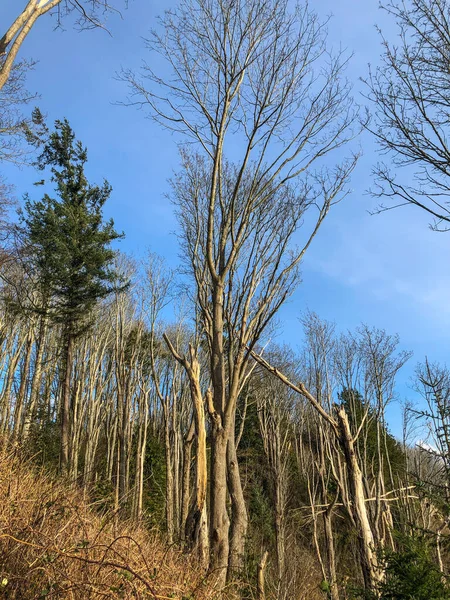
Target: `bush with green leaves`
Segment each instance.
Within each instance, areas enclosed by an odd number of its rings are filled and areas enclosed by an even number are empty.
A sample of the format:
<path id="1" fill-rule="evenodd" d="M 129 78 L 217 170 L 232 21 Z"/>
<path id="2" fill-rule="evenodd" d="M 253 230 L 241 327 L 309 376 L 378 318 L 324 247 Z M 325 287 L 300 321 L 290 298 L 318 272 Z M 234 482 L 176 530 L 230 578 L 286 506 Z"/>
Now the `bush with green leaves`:
<path id="1" fill-rule="evenodd" d="M 446 577 L 441 573 L 436 559 L 433 554 L 429 540 L 422 536 L 397 536 L 399 551 L 385 550 L 380 553 L 380 560 L 384 569 L 385 577 L 374 593 L 366 593 L 363 597 L 368 600 L 450 600 L 450 589 Z"/>

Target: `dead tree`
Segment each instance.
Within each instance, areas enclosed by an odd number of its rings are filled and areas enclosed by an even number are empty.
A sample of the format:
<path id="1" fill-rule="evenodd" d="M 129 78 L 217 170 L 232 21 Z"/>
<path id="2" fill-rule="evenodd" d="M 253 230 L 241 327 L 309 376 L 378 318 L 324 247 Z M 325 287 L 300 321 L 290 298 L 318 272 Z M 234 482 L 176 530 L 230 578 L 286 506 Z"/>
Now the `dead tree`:
<path id="1" fill-rule="evenodd" d="M 289 483 L 289 452 L 291 444 L 292 433 L 290 425 L 290 416 L 292 405 L 291 391 L 280 382 L 263 372 L 259 375 L 252 391 L 257 399 L 257 406 L 260 428 L 266 457 L 270 472 L 270 477 L 273 496 L 277 568 L 278 573 L 277 592 L 279 598 L 284 597 L 285 591 L 286 540 L 288 491 Z"/>
<path id="2" fill-rule="evenodd" d="M 191 546 L 195 547 L 199 554 L 200 561 L 203 566 L 208 563 L 209 553 L 209 543 L 207 527 L 206 496 L 207 492 L 207 472 L 206 433 L 205 410 L 205 401 L 209 406 L 211 402 L 211 391 L 207 390 L 205 400 L 201 389 L 200 378 L 200 366 L 197 355 L 192 345 L 189 346 L 189 357 L 181 356 L 165 334 L 164 338 L 174 357 L 185 369 L 189 379 L 192 400 L 194 407 L 194 416 L 196 435 L 196 484 L 194 501 L 186 519 L 186 527 L 185 540 L 190 542 Z"/>
<path id="3" fill-rule="evenodd" d="M 339 600 L 339 591 L 337 577 L 335 544 L 333 525 L 335 508 L 339 495 L 346 499 L 344 478 L 339 476 L 339 470 L 335 463 L 339 464 L 340 457 L 330 432 L 329 424 L 323 422 L 318 414 L 311 416 L 309 427 L 313 427 L 317 447 L 313 468 L 306 473 L 314 530 L 314 540 L 324 579 L 328 583 L 330 600 Z M 325 321 L 321 321 L 315 313 L 308 312 L 302 319 L 306 343 L 302 361 L 305 378 L 308 388 L 320 404 L 331 413 L 333 404 L 333 395 L 335 384 L 333 358 L 336 343 L 334 325 Z M 333 478 L 338 487 L 333 499 L 329 499 L 329 483 Z M 319 539 L 318 527 L 319 515 L 323 522 L 324 549 Z M 316 510 L 316 497 L 320 506 Z"/>
<path id="4" fill-rule="evenodd" d="M 398 336 L 387 334 L 383 329 L 371 328 L 363 325 L 357 331 L 356 337 L 357 347 L 364 379 L 364 398 L 370 415 L 366 419 L 362 429 L 369 433 L 369 423 L 375 437 L 376 447 L 373 459 L 371 497 L 375 499 L 371 504 L 372 508 L 374 529 L 376 533 L 377 544 L 383 548 L 388 541 L 394 550 L 394 541 L 392 536 L 393 522 L 391 507 L 391 502 L 396 498 L 391 496 L 398 484 L 394 477 L 387 441 L 388 434 L 385 418 L 385 410 L 395 397 L 395 382 L 398 372 L 411 357 L 411 352 L 398 350 L 399 340 Z M 364 454 L 368 463 L 367 450 L 364 446 Z M 361 438 L 366 441 L 364 433 Z"/>
<path id="5" fill-rule="evenodd" d="M 314 395 L 308 390 L 303 382 L 294 384 L 281 372 L 256 353 L 252 352 L 253 358 L 262 366 L 277 377 L 294 391 L 303 396 L 326 422 L 344 454 L 351 502 L 351 509 L 357 528 L 360 546 L 361 563 L 365 586 L 369 590 L 374 589 L 383 576 L 376 553 L 374 532 L 369 518 L 362 472 L 359 463 L 355 446 L 360 431 L 353 434 L 351 430 L 347 414 L 343 406 L 337 406 L 334 415 L 330 414 L 318 401 Z"/>

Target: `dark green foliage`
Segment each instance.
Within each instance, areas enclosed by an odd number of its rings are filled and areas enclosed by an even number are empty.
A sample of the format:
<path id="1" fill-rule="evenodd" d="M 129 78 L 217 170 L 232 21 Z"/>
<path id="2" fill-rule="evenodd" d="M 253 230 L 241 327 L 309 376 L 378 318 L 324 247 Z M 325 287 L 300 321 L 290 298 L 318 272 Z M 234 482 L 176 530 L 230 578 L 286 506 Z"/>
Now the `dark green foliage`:
<path id="1" fill-rule="evenodd" d="M 33 457 L 33 461 L 38 464 L 43 466 L 50 471 L 56 472 L 59 460 L 60 432 L 55 422 L 47 420 L 44 420 L 41 425 L 33 424 L 30 428 L 29 435 L 25 445 L 25 449 L 28 455 Z"/>
<path id="2" fill-rule="evenodd" d="M 380 553 L 381 562 L 385 570 L 385 581 L 380 584 L 376 592 L 365 596 L 367 600 L 377 599 L 382 600 L 450 600 L 450 589 L 438 567 L 435 559 L 432 555 L 429 543 L 424 537 L 406 536 L 397 537 L 399 549 L 396 553 L 391 550 Z"/>
<path id="3" fill-rule="evenodd" d="M 111 187 L 105 180 L 102 186 L 90 185 L 86 179 L 85 170 L 87 152 L 75 135 L 67 120 L 55 121 L 55 131 L 50 134 L 38 110 L 34 111 L 34 119 L 40 126 L 39 134 L 34 140 L 41 150 L 36 166 L 43 171 L 50 167 L 51 176 L 50 181 L 55 183 L 56 199 L 47 194 L 39 201 L 32 201 L 27 197 L 21 217 L 20 232 L 27 251 L 26 269 L 39 287 L 42 312 L 48 314 L 53 322 L 62 323 L 70 330 L 70 335 L 79 335 L 90 325 L 88 317 L 95 304 L 118 287 L 117 275 L 112 266 L 115 253 L 109 244 L 122 236 L 115 231 L 113 221 L 103 222 L 103 207 L 111 192 Z"/>
<path id="4" fill-rule="evenodd" d="M 95 482 L 91 491 L 92 505 L 96 507 L 94 508 L 101 513 L 106 513 L 114 509 L 114 488 L 112 482 L 105 479 L 97 479 Z"/>
<path id="5" fill-rule="evenodd" d="M 153 435 L 149 435 L 147 439 L 145 459 L 144 478 L 144 506 L 148 519 L 148 525 L 161 527 L 165 519 L 165 507 L 166 473 L 165 452 L 163 444 Z"/>
<path id="6" fill-rule="evenodd" d="M 259 422 L 256 402 L 249 398 L 246 414 L 244 428 L 238 451 L 241 471 L 245 478 L 244 492 L 249 506 L 250 524 L 250 535 L 254 532 L 255 542 L 258 549 L 258 561 L 260 545 L 272 542 L 274 538 L 272 499 L 270 479 Z M 239 408 L 238 417 L 243 411 L 243 398 L 239 398 Z M 237 422 L 236 429 L 240 427 L 241 423 Z"/>

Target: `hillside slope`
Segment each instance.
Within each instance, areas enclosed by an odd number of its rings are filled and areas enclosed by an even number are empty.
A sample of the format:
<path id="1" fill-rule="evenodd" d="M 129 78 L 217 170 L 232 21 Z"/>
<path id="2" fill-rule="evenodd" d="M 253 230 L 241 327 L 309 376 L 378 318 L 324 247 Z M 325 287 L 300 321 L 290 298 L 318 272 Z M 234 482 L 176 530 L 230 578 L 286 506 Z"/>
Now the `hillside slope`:
<path id="1" fill-rule="evenodd" d="M 211 600 L 218 597 L 211 580 L 207 582 L 193 560 L 176 548 L 167 548 L 158 536 L 130 523 L 121 522 L 112 511 L 102 515 L 96 507 L 89 504 L 80 491 L 42 472 L 38 472 L 13 452 L 3 447 L 0 451 L 0 598 L 29 600 L 45 598 L 79 600 L 116 599 L 148 599 Z"/>

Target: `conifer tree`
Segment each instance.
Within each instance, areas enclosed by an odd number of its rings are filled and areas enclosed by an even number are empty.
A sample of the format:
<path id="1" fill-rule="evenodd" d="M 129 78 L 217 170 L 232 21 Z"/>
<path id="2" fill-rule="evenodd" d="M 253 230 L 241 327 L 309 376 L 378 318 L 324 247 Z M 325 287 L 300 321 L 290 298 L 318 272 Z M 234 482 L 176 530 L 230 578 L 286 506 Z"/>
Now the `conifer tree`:
<path id="1" fill-rule="evenodd" d="M 27 197 L 21 217 L 20 231 L 28 248 L 28 266 L 38 284 L 41 298 L 45 298 L 40 307 L 34 307 L 53 323 L 62 325 L 64 349 L 63 355 L 63 372 L 60 412 L 61 438 L 60 465 L 62 472 L 66 472 L 69 464 L 70 409 L 70 383 L 74 340 L 90 328 L 92 311 L 96 304 L 119 286 L 119 278 L 113 267 L 114 251 L 111 247 L 111 242 L 124 236 L 116 231 L 112 220 L 103 222 L 103 208 L 113 189 L 105 179 L 103 186 L 91 185 L 84 174 L 87 160 L 87 150 L 75 137 L 74 132 L 66 119 L 55 121 L 55 130 L 50 133 L 45 124 L 40 112 L 35 110 L 34 119 L 39 126 L 39 133 L 34 142 L 42 149 L 35 166 L 40 170 L 50 169 L 51 180 L 55 185 L 56 198 L 46 193 L 40 201 L 33 201 Z"/>

